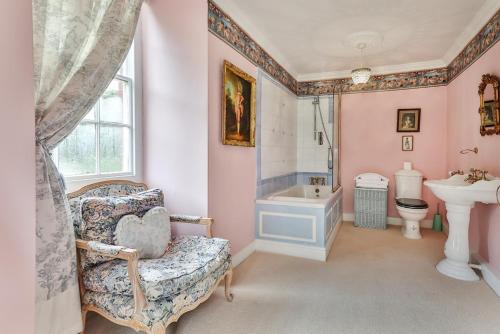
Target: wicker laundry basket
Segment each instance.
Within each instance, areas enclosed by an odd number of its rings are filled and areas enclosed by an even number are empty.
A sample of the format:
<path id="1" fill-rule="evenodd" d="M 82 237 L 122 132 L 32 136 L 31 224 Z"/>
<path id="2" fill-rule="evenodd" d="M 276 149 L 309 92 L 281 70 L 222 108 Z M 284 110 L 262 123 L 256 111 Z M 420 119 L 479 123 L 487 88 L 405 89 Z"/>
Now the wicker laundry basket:
<path id="1" fill-rule="evenodd" d="M 356 176 L 356 185 L 354 195 L 354 206 L 355 218 L 354 225 L 358 227 L 381 229 L 385 229 L 387 225 L 387 208 L 388 186 L 388 180 L 386 177 L 373 173 L 367 173 Z"/>

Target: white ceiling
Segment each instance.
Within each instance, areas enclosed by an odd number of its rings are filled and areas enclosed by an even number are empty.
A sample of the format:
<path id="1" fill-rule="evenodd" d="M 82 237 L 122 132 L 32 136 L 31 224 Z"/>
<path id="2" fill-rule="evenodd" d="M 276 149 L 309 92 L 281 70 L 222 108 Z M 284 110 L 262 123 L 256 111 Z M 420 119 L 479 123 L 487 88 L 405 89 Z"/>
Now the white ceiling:
<path id="1" fill-rule="evenodd" d="M 300 81 L 349 76 L 350 70 L 362 64 L 371 67 L 375 73 L 388 73 L 442 67 L 448 65 L 467 43 L 482 27 L 500 7 L 500 0 L 250 0 L 216 0 L 214 1 L 282 65 Z M 362 59 L 358 50 L 349 44 L 348 36 L 365 31 L 379 34 L 381 42 L 367 48 Z"/>

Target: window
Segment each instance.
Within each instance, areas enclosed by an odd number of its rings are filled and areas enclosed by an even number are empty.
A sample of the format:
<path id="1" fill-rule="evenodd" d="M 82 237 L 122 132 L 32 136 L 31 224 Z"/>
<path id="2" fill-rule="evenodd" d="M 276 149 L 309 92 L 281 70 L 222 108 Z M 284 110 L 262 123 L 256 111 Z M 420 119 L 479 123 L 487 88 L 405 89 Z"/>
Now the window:
<path id="1" fill-rule="evenodd" d="M 136 125 L 134 99 L 134 48 L 133 46 L 118 73 L 95 105 L 75 129 L 54 151 L 52 156 L 59 170 L 66 179 L 70 181 L 74 180 L 118 177 L 135 175 L 135 126 Z"/>

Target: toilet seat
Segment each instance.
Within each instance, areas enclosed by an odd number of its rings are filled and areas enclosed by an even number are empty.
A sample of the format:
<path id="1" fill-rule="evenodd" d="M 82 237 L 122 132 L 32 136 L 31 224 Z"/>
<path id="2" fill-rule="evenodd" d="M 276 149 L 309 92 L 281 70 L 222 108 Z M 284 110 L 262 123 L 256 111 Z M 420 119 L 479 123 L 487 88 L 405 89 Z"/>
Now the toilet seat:
<path id="1" fill-rule="evenodd" d="M 428 208 L 428 204 L 424 201 L 419 199 L 405 198 L 396 198 L 396 202 L 397 206 L 399 206 L 403 208 L 414 209 L 426 209 Z"/>

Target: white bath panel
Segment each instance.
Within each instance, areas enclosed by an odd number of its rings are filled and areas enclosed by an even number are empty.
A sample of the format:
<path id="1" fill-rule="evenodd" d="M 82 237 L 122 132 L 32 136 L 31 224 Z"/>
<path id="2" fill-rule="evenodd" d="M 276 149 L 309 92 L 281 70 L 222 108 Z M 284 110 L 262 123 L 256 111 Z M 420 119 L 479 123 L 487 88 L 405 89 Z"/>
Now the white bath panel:
<path id="1" fill-rule="evenodd" d="M 304 242 L 317 243 L 317 220 L 315 215 L 292 214 L 290 213 L 275 212 L 259 211 L 259 236 L 261 237 Z M 287 224 L 289 227 L 292 222 L 295 222 L 299 226 L 306 224 L 310 224 L 310 231 L 307 231 L 307 236 L 297 236 L 287 235 L 286 232 L 297 232 L 292 228 L 287 230 Z M 282 226 L 277 229 L 281 232 L 279 234 L 266 232 L 266 222 L 269 224 L 273 224 L 276 229 L 276 226 Z M 272 220 L 268 221 L 264 218 L 283 218 L 288 219 L 285 221 L 277 222 Z"/>
<path id="2" fill-rule="evenodd" d="M 309 246 L 297 244 L 285 243 L 277 241 L 258 239 L 255 240 L 255 250 L 265 252 L 297 257 L 315 260 L 325 262 L 327 259 L 334 241 L 342 224 L 340 216 L 337 222 L 336 221 L 335 227 L 328 239 L 325 248 Z"/>

